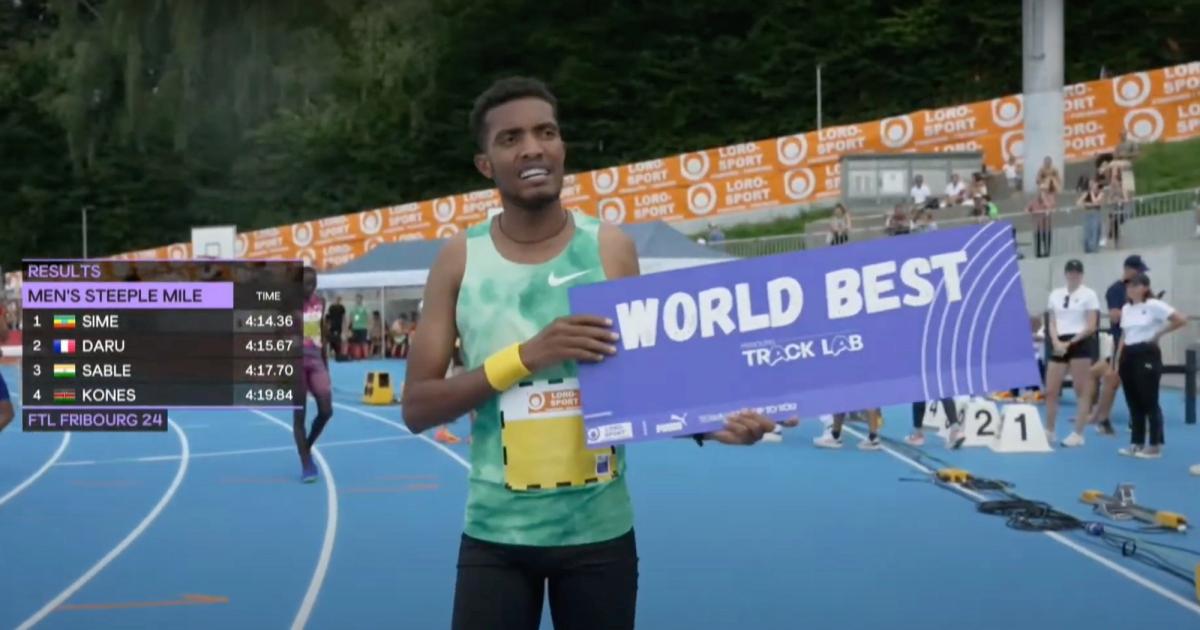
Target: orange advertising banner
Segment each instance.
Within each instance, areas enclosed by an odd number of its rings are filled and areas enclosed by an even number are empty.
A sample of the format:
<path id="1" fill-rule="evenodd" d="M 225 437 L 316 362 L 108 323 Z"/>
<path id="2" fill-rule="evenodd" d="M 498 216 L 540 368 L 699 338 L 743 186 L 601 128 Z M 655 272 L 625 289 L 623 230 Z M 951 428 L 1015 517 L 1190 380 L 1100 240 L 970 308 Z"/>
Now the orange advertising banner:
<path id="1" fill-rule="evenodd" d="M 1011 158 L 1025 161 L 1023 129 L 1024 105 L 1021 95 L 1008 95 L 985 101 L 918 111 L 873 121 L 838 126 L 567 175 L 562 194 L 564 204 L 612 223 L 692 220 L 836 198 L 840 192 L 840 159 L 850 154 L 980 151 L 988 168 L 996 171 Z M 1200 137 L 1200 61 L 1064 87 L 1065 158 L 1084 159 L 1115 149 L 1123 132 L 1137 143 L 1170 142 Z M 237 256 L 248 258 L 302 258 L 322 271 L 349 262 L 385 242 L 445 238 L 486 219 L 489 211 L 500 206 L 497 190 L 482 190 L 238 234 Z M 179 259 L 191 256 L 190 243 L 178 244 L 114 256 L 118 259 Z"/>

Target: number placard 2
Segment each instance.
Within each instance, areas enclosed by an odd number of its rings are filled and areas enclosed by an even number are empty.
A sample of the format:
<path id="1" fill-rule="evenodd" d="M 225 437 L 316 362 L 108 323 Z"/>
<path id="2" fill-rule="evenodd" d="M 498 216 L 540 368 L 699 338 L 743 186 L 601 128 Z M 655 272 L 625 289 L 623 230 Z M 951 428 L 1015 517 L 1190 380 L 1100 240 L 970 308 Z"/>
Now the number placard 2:
<path id="1" fill-rule="evenodd" d="M 998 435 L 1001 424 L 1001 414 L 999 409 L 993 401 L 981 398 L 971 399 L 965 408 L 963 417 L 965 433 L 963 447 L 986 447 L 991 445 Z"/>

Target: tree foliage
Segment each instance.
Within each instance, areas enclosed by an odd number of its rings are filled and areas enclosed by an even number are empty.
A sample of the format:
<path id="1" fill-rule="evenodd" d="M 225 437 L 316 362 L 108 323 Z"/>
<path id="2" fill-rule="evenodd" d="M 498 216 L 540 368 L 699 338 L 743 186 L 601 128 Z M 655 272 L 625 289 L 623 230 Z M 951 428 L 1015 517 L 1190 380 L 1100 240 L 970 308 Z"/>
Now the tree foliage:
<path id="1" fill-rule="evenodd" d="M 0 265 L 11 268 L 24 256 L 78 256 L 81 207 L 89 210 L 89 255 L 102 255 L 185 240 L 191 225 L 233 222 L 244 230 L 475 189 L 488 185 L 473 169 L 466 120 L 473 99 L 492 79 L 509 74 L 536 75 L 551 83 L 561 101 L 571 169 L 582 170 L 810 129 L 816 125 L 815 68 L 821 63 L 824 124 L 852 122 L 1021 90 L 1021 3 L 990 0 L 760 0 L 611 0 L 607 2 L 539 2 L 516 0 L 1 0 L 0 22 Z M 1067 10 L 1067 82 L 1200 59 L 1200 0 L 1115 0 Z"/>

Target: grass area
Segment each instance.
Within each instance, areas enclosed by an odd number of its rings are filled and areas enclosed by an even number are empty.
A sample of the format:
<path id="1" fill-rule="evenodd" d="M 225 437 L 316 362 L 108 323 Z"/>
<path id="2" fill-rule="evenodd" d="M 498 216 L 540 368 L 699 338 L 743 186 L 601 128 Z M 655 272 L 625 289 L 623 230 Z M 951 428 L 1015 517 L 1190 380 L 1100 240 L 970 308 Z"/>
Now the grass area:
<path id="1" fill-rule="evenodd" d="M 806 233 L 806 224 L 830 217 L 833 209 L 827 208 L 809 210 L 797 216 L 780 218 L 767 222 L 751 223 L 753 222 L 742 223 L 721 227 L 727 240 L 741 239 L 800 234 Z M 693 236 L 704 236 L 708 233 L 706 228 Z"/>
<path id="2" fill-rule="evenodd" d="M 1185 141 L 1147 145 L 1141 148 L 1141 153 L 1134 165 L 1136 178 L 1137 194 L 1142 195 L 1200 187 L 1200 138 Z"/>

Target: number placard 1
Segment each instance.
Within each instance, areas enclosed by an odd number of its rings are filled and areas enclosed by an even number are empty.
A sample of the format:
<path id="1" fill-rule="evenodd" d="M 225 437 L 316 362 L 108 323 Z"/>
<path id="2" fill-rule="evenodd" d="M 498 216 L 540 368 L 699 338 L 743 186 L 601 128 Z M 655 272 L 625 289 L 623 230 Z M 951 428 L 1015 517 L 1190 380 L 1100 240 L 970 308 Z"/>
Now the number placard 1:
<path id="1" fill-rule="evenodd" d="M 1001 418 L 1001 426 L 995 438 L 989 445 L 993 451 L 1007 453 L 1053 452 L 1037 407 L 1029 404 L 1008 404 L 1003 407 Z"/>

